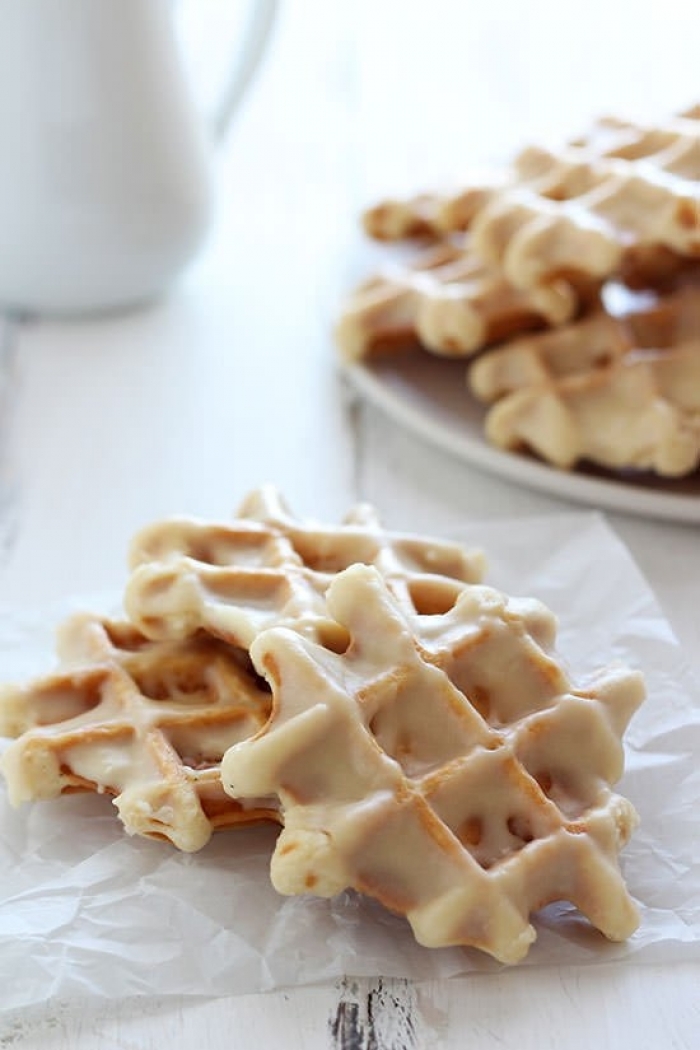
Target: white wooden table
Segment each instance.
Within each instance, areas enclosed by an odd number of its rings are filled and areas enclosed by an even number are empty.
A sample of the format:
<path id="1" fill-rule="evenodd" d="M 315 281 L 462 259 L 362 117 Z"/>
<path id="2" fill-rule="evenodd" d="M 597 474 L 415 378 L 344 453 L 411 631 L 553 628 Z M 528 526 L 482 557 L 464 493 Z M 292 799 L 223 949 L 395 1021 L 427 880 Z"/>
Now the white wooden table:
<path id="1" fill-rule="evenodd" d="M 478 518 L 557 514 L 572 506 L 481 473 L 410 438 L 369 407 L 350 401 L 337 378 L 329 334 L 333 298 L 348 274 L 348 230 L 360 204 L 382 189 L 421 188 L 443 174 L 458 173 L 472 158 L 510 150 L 530 136 L 576 130 L 599 111 L 662 112 L 696 102 L 700 16 L 695 0 L 640 1 L 633 8 L 594 0 L 584 6 L 494 0 L 481 6 L 444 0 L 337 5 L 308 0 L 284 5 L 267 60 L 217 161 L 220 211 L 207 248 L 166 300 L 128 316 L 71 323 L 28 320 L 9 335 L 2 363 L 13 395 L 3 470 L 11 506 L 0 505 L 0 598 L 21 608 L 59 599 L 71 593 L 122 588 L 127 540 L 146 521 L 178 511 L 224 517 L 247 491 L 266 479 L 278 483 L 297 512 L 335 521 L 357 498 L 376 502 L 388 523 L 420 529 Z M 8 1029 L 0 1018 L 0 1046 L 137 1049 L 159 1046 L 351 1048 L 487 1047 L 699 1047 L 700 1043 L 700 965 L 689 963 L 670 967 L 625 965 L 513 970 L 443 983 L 368 979 L 222 999 L 86 1004 L 81 1010 L 49 1004 Z M 640 564 L 700 674 L 700 553 L 697 529 L 613 515 L 609 520 Z"/>

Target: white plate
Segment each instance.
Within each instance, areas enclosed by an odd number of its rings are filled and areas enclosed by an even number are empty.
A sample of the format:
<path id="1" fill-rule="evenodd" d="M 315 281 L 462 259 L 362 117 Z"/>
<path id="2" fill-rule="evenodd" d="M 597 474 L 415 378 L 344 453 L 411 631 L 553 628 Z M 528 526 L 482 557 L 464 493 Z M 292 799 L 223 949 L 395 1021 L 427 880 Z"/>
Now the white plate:
<path id="1" fill-rule="evenodd" d="M 523 455 L 498 450 L 487 443 L 483 434 L 484 409 L 469 393 L 466 387 L 464 362 L 440 359 L 419 352 L 392 357 L 383 361 L 345 365 L 344 370 L 358 391 L 397 422 L 438 447 L 481 469 L 530 488 L 596 507 L 655 519 L 700 523 L 700 471 L 685 479 L 662 479 L 652 476 L 616 477 L 592 470 L 564 472 Z"/>

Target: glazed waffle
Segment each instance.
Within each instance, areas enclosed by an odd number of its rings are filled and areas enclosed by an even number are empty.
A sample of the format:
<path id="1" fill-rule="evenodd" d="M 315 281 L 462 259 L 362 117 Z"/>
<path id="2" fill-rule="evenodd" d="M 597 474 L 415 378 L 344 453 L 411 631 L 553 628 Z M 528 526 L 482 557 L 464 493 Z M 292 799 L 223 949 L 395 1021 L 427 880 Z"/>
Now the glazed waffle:
<path id="1" fill-rule="evenodd" d="M 638 128 L 615 121 L 601 124 L 601 131 L 610 131 L 615 145 L 598 148 L 590 140 L 557 153 L 537 148 L 526 149 L 516 160 L 517 185 L 494 194 L 488 204 L 478 212 L 471 227 L 475 248 L 488 262 L 502 266 L 505 275 L 516 287 L 527 289 L 562 275 L 579 280 L 603 280 L 621 272 L 627 250 L 645 246 L 665 248 L 682 257 L 700 259 L 700 121 L 680 117 L 663 128 Z"/>
<path id="2" fill-rule="evenodd" d="M 477 361 L 468 372 L 471 389 L 479 399 L 495 403 L 486 417 L 486 435 L 495 445 L 510 449 L 528 448 L 560 468 L 570 468 L 584 459 L 611 469 L 633 468 L 672 477 L 689 474 L 700 465 L 700 300 L 695 289 L 689 288 L 650 307 L 617 318 L 602 312 L 575 324 L 503 345 Z"/>
<path id="3" fill-rule="evenodd" d="M 383 200 L 367 209 L 362 216 L 362 225 L 366 233 L 375 240 L 389 242 L 413 239 L 444 239 L 447 235 L 468 230 L 477 214 L 488 202 L 497 188 L 507 185 L 507 172 L 492 171 L 472 178 L 471 185 L 452 193 L 420 193 L 403 200 L 394 198 Z"/>
<path id="4" fill-rule="evenodd" d="M 587 134 L 555 152 L 533 146 L 522 151 L 508 168 L 479 178 L 455 193 L 419 195 L 405 201 L 385 201 L 364 213 L 364 229 L 377 239 L 392 240 L 419 235 L 443 238 L 458 231 L 471 230 L 474 251 L 488 265 L 502 269 L 504 279 L 524 291 L 563 277 L 580 286 L 619 275 L 633 286 L 655 285 L 683 266 L 684 259 L 700 259 L 700 121 L 696 107 L 662 125 L 648 127 L 611 117 L 599 120 Z"/>
<path id="5" fill-rule="evenodd" d="M 700 336 L 700 289 L 688 284 L 669 295 L 650 301 L 645 301 L 617 314 L 602 308 L 575 322 L 552 331 L 538 333 L 512 340 L 492 349 L 471 364 L 468 371 L 470 389 L 480 401 L 490 403 L 515 390 L 614 364 L 638 350 L 670 349 L 680 344 L 692 342 Z"/>
<path id="6" fill-rule="evenodd" d="M 363 224 L 368 235 L 383 241 L 419 237 L 438 242 L 411 262 L 388 267 L 359 286 L 344 305 L 334 335 L 343 358 L 352 361 L 416 345 L 443 356 L 467 356 L 496 341 L 534 329 L 564 324 L 591 307 L 602 284 L 613 276 L 633 288 L 665 287 L 700 262 L 700 121 L 693 109 L 655 128 L 612 118 L 600 119 L 584 137 L 572 141 L 557 153 L 533 146 L 522 151 L 507 168 L 481 176 L 457 192 L 445 195 L 424 193 L 404 201 L 384 201 L 364 213 Z"/>
<path id="7" fill-rule="evenodd" d="M 273 488 L 262 488 L 246 498 L 232 524 L 217 524 L 185 518 L 165 520 L 147 528 L 135 538 L 132 549 L 133 572 L 126 591 L 125 604 L 130 617 L 144 634 L 155 639 L 186 638 L 201 629 L 247 650 L 263 629 L 285 624 L 336 649 L 345 647 L 347 634 L 327 612 L 325 592 L 335 574 L 356 562 L 374 565 L 405 606 L 428 611 L 449 606 L 464 585 L 481 579 L 484 560 L 479 552 L 467 552 L 457 544 L 384 530 L 371 507 L 356 507 L 339 526 L 323 525 L 294 517 Z"/>
<path id="8" fill-rule="evenodd" d="M 57 670 L 22 688 L 6 687 L 0 694 L 0 734 L 15 737 L 0 762 L 14 804 L 77 791 L 94 791 L 112 796 L 126 831 L 169 841 L 184 851 L 197 850 L 207 842 L 213 830 L 277 818 L 277 806 L 269 799 L 244 804 L 227 796 L 220 783 L 220 760 L 227 747 L 262 728 L 272 707 L 270 693 L 251 668 L 245 656 L 213 638 L 202 635 L 184 642 L 150 642 L 129 624 L 80 615 L 65 622 L 59 634 L 58 651 L 62 661 Z"/>
<path id="9" fill-rule="evenodd" d="M 222 764 L 222 782 L 234 797 L 278 794 L 285 822 L 272 860 L 272 882 L 281 893 L 332 896 L 350 886 L 409 919 L 418 941 L 428 946 L 461 945 L 478 947 L 504 962 L 520 961 L 536 936 L 529 917 L 550 901 L 569 900 L 609 939 L 626 939 L 639 921 L 618 869 L 617 856 L 637 823 L 633 806 L 610 790 L 623 771 L 621 735 L 644 693 L 640 677 L 624 669 L 603 671 L 583 689 L 575 689 L 548 650 L 554 634 L 554 618 L 538 603 L 508 601 L 489 587 L 464 588 L 451 610 L 430 616 L 406 614 L 373 567 L 354 565 L 336 576 L 327 593 L 328 608 L 352 640 L 341 654 L 286 628 L 272 628 L 253 642 L 251 657 L 274 691 L 273 715 L 263 731 L 226 752 Z"/>
<path id="10" fill-rule="evenodd" d="M 565 280 L 524 292 L 512 287 L 497 268 L 484 263 L 466 241 L 462 246 L 445 242 L 425 252 L 408 265 L 389 268 L 361 285 L 345 304 L 335 331 L 338 347 L 346 360 L 353 361 L 417 345 L 442 356 L 465 357 L 493 341 L 534 328 L 564 323 L 578 311 L 580 297 Z"/>

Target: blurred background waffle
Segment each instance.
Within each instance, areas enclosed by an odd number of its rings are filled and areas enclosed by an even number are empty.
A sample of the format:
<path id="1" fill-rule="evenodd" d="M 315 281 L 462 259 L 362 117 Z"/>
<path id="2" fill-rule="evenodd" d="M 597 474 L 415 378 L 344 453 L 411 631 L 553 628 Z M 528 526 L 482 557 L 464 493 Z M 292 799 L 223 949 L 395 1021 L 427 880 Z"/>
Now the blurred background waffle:
<path id="1" fill-rule="evenodd" d="M 400 199 L 385 198 L 362 215 L 363 230 L 376 241 L 400 243 L 402 254 L 349 294 L 335 327 L 338 350 L 352 375 L 357 362 L 399 357 L 410 350 L 426 351 L 435 358 L 469 359 L 467 383 L 452 370 L 451 379 L 494 407 L 479 416 L 485 440 L 500 449 L 528 454 L 562 470 L 601 468 L 617 478 L 688 478 L 697 474 L 700 453 L 700 117 L 696 106 L 649 124 L 606 115 L 556 149 L 531 145 L 521 149 L 510 163 L 444 191 L 423 190 Z M 488 387 L 506 361 L 517 390 Z M 545 333 L 527 341 L 528 332 Z"/>

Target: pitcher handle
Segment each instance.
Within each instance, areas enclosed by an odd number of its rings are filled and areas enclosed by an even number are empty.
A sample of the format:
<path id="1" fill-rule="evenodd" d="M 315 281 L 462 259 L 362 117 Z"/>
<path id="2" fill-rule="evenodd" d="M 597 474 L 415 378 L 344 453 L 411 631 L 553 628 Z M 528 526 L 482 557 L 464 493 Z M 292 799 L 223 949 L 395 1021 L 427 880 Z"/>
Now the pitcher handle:
<path id="1" fill-rule="evenodd" d="M 246 28 L 240 61 L 232 71 L 224 87 L 211 123 L 211 129 L 215 141 L 220 141 L 225 135 L 234 113 L 255 72 L 265 50 L 276 16 L 280 0 L 256 0 L 250 5 L 251 11 Z"/>

